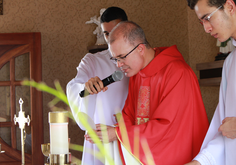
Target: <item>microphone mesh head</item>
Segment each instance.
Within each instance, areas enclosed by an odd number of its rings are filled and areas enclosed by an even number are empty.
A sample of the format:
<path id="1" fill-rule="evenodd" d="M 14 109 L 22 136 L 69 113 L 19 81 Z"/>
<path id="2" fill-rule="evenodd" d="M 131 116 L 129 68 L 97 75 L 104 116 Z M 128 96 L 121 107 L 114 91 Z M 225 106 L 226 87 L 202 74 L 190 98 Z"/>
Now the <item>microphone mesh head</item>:
<path id="1" fill-rule="evenodd" d="M 122 80 L 124 75 L 123 74 L 121 71 L 118 70 L 116 71 L 112 74 L 112 77 L 114 81 L 118 81 Z"/>

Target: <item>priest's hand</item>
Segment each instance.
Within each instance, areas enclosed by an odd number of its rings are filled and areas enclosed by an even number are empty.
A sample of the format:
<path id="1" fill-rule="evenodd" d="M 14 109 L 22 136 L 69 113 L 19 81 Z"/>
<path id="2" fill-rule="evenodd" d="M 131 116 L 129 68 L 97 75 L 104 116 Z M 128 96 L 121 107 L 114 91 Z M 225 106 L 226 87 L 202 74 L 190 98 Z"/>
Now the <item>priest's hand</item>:
<path id="1" fill-rule="evenodd" d="M 193 161 L 186 164 L 184 165 L 201 165 L 198 161 L 194 160 Z"/>
<path id="2" fill-rule="evenodd" d="M 107 143 L 117 140 L 116 132 L 115 131 L 115 127 L 110 126 L 101 124 L 96 124 L 96 132 L 98 136 L 103 143 Z"/>
<path id="3" fill-rule="evenodd" d="M 235 139 L 236 137 L 236 117 L 227 117 L 222 121 L 222 125 L 219 127 L 219 131 L 221 131 L 223 136 L 226 136 L 228 138 Z"/>
<path id="4" fill-rule="evenodd" d="M 99 138 L 101 142 L 106 143 L 107 143 L 117 140 L 116 132 L 115 131 L 115 127 L 105 125 L 101 124 L 96 124 L 96 128 L 95 132 Z M 85 139 L 92 143 L 94 143 L 91 137 L 87 134 L 85 135 Z"/>
<path id="5" fill-rule="evenodd" d="M 102 79 L 101 81 L 99 77 L 93 77 L 91 78 L 85 83 L 85 87 L 88 92 L 92 95 L 92 94 L 96 94 L 102 91 L 105 92 L 108 88 L 109 87 L 104 87 L 103 84 Z"/>

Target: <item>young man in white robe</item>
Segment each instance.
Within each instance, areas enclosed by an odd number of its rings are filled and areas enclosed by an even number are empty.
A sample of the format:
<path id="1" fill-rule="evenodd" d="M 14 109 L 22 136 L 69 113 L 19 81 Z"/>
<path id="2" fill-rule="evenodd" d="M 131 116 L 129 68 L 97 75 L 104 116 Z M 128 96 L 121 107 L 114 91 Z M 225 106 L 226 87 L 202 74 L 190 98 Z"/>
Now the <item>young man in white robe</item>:
<path id="1" fill-rule="evenodd" d="M 74 117 L 76 119 L 79 111 L 72 106 L 75 106 L 79 108 L 80 112 L 83 112 L 89 116 L 95 124 L 101 123 L 107 125 L 114 125 L 117 121 L 113 115 L 121 111 L 124 105 L 128 92 L 128 83 L 129 79 L 125 77 L 121 80 L 109 85 L 108 87 L 104 87 L 101 80 L 107 77 L 113 73 L 117 70 L 121 70 L 110 60 L 111 56 L 109 50 L 105 50 L 94 54 L 88 53 L 81 61 L 77 69 L 77 73 L 76 77 L 71 80 L 67 85 L 67 95 L 71 110 Z M 106 43 L 110 32 L 119 22 L 127 20 L 127 16 L 124 10 L 120 8 L 116 7 L 108 7 L 104 12 L 101 17 L 101 26 Z M 95 156 L 96 152 L 100 152 L 99 151 L 96 145 L 85 140 L 84 143 L 84 149 L 82 159 L 82 165 L 99 165 L 106 164 L 105 158 L 99 159 Z M 110 157 L 114 160 L 117 165 L 121 164 L 120 158 L 115 156 L 116 154 L 110 152 Z M 91 94 L 83 98 L 80 97 L 79 93 L 85 89 Z M 85 128 L 79 120 L 75 120 L 79 126 L 83 131 Z"/>
<path id="2" fill-rule="evenodd" d="M 203 143 L 201 149 L 200 153 L 196 156 L 192 162 L 188 163 L 188 165 L 236 165 L 236 154 L 235 156 L 236 148 L 236 82 L 236 50 L 234 50 L 226 59 L 224 63 L 222 74 L 222 79 L 220 87 L 219 99 L 219 103 L 216 109 L 207 134 Z M 231 37 L 234 39 L 233 43 L 236 47 L 236 0 L 187 0 L 190 8 L 195 10 L 196 14 L 204 28 L 206 32 L 210 34 L 221 42 L 225 41 Z"/>

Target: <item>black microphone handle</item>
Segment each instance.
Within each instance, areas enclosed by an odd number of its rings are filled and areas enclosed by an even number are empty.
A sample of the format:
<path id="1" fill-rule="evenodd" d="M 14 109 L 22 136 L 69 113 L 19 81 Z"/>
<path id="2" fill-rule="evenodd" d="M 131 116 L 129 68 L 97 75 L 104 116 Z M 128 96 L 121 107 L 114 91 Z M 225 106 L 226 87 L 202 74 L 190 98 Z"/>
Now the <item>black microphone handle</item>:
<path id="1" fill-rule="evenodd" d="M 104 88 L 105 87 L 110 84 L 114 82 L 115 82 L 111 74 L 110 76 L 102 80 L 103 84 Z M 89 95 L 90 93 L 85 89 L 79 93 L 80 97 L 85 97 Z M 96 90 L 97 90 L 95 86 L 93 84 L 93 86 L 95 89 Z"/>
<path id="2" fill-rule="evenodd" d="M 103 84 L 104 88 L 105 87 L 110 84 L 114 82 L 115 82 L 111 74 L 110 76 L 102 80 Z M 96 88 L 95 87 L 95 89 L 96 89 Z"/>
<path id="3" fill-rule="evenodd" d="M 89 93 L 86 89 L 84 90 L 79 93 L 80 97 L 85 97 L 89 95 Z"/>

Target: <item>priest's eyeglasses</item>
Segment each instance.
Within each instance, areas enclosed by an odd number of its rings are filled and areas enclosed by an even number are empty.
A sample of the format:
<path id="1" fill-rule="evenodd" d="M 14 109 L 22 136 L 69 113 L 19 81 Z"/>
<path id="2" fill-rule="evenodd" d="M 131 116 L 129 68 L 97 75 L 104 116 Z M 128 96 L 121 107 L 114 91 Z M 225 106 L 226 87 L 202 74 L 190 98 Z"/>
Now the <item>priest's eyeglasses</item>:
<path id="1" fill-rule="evenodd" d="M 123 60 L 137 48 L 140 44 L 145 44 L 143 43 L 139 43 L 138 45 L 133 48 L 130 52 L 125 55 L 126 56 L 116 58 L 112 57 L 111 56 L 110 60 L 114 60 L 116 62 L 121 62 L 121 60 Z"/>
<path id="2" fill-rule="evenodd" d="M 210 19 L 213 15 L 215 13 L 222 7 L 224 7 L 222 5 L 219 7 L 210 14 L 211 15 L 205 16 L 199 20 L 202 25 L 207 22 L 210 22 Z"/>

